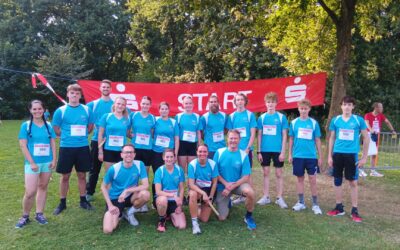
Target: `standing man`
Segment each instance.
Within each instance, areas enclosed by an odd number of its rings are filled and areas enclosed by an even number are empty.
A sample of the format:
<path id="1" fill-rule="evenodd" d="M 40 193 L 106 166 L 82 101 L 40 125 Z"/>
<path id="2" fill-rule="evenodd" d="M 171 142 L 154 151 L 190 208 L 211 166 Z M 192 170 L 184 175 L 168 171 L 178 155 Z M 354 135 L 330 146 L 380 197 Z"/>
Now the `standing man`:
<path id="1" fill-rule="evenodd" d="M 98 131 L 100 123 L 100 118 L 105 114 L 110 112 L 114 101 L 110 98 L 111 88 L 111 81 L 106 79 L 101 81 L 100 87 L 101 97 L 98 99 L 88 103 L 87 105 L 93 114 L 93 121 L 95 125 L 94 127 L 93 134 L 91 140 L 91 151 L 92 165 L 89 174 L 88 182 L 86 186 L 86 199 L 92 202 L 98 180 L 99 174 L 101 169 L 102 163 L 98 158 Z"/>
<path id="2" fill-rule="evenodd" d="M 226 129 L 227 115 L 223 112 L 219 111 L 219 101 L 217 96 L 211 95 L 208 102 L 210 112 L 205 113 L 200 120 L 200 127 L 202 131 L 202 138 L 204 139 L 204 143 L 208 146 L 209 149 L 208 158 L 213 159 L 214 155 L 217 150 L 226 146 L 224 134 L 224 130 Z"/>
<path id="3" fill-rule="evenodd" d="M 119 223 L 119 218 L 121 218 L 125 207 L 131 208 L 123 215 L 131 225 L 135 226 L 140 225 L 133 213 L 137 211 L 150 199 L 150 194 L 148 190 L 149 184 L 146 169 L 143 162 L 135 160 L 135 147 L 131 144 L 127 144 L 122 147 L 121 152 L 121 157 L 123 160 L 111 166 L 108 170 L 104 178 L 101 188 L 107 207 L 103 220 L 103 231 L 106 235 L 112 233 Z M 139 181 L 141 182 L 139 186 Z"/>
<path id="4" fill-rule="evenodd" d="M 352 201 L 351 217 L 354 222 L 362 222 L 362 218 L 359 216 L 358 209 L 358 168 L 366 164 L 369 140 L 366 123 L 362 117 L 352 114 L 355 104 L 354 97 L 344 96 L 341 103 L 342 114 L 332 118 L 329 127 L 330 133 L 328 155 L 328 165 L 333 168 L 333 173 L 335 189 L 336 203 L 335 208 L 327 213 L 328 216 L 339 216 L 345 214 L 344 207 L 342 203 L 343 197 L 342 183 L 343 177 L 343 171 L 345 179 L 349 181 L 351 192 L 351 203 Z M 358 154 L 360 146 L 359 137 L 360 132 L 361 133 L 364 141 L 362 154 L 362 158 L 358 161 Z"/>
<path id="5" fill-rule="evenodd" d="M 229 204 L 231 195 L 234 194 L 240 195 L 246 197 L 245 202 L 245 206 L 247 211 L 244 220 L 249 230 L 256 230 L 256 224 L 252 215 L 255 203 L 255 192 L 249 183 L 249 180 L 251 172 L 250 164 L 247 152 L 239 149 L 240 133 L 238 130 L 230 130 L 228 133 L 228 147 L 222 148 L 217 151 L 214 156 L 214 160 L 219 171 L 216 203 L 218 207 L 218 211 L 220 215 L 218 219 L 222 221 L 226 219 L 229 213 Z"/>
<path id="6" fill-rule="evenodd" d="M 75 166 L 78 179 L 78 185 L 80 196 L 80 207 L 87 210 L 92 210 L 93 208 L 86 198 L 86 172 L 90 170 L 91 164 L 91 158 L 88 143 L 88 134 L 93 130 L 93 116 L 92 111 L 86 106 L 79 103 L 79 101 L 82 95 L 82 88 L 77 84 L 72 84 L 67 87 L 68 104 L 61 107 L 56 110 L 53 117 L 53 127 L 55 132 L 61 139 L 60 144 L 58 164 L 57 165 L 56 171 L 63 175 L 60 179 L 60 202 L 58 206 L 52 214 L 57 215 L 67 208 L 66 203 L 66 198 L 69 187 L 69 181 L 72 169 Z"/>
<path id="7" fill-rule="evenodd" d="M 283 198 L 283 170 L 286 148 L 288 124 L 286 116 L 276 111 L 277 102 L 278 102 L 277 94 L 273 92 L 270 92 L 266 94 L 264 99 L 267 110 L 267 112 L 261 115 L 258 120 L 258 148 L 257 157 L 263 169 L 263 197 L 256 204 L 263 205 L 270 204 L 269 189 L 270 183 L 269 179 L 271 159 L 273 161 L 273 165 L 275 169 L 276 183 L 276 199 L 275 203 L 280 206 L 280 208 L 285 209 L 288 207 Z"/>
<path id="8" fill-rule="evenodd" d="M 300 116 L 291 122 L 289 132 L 289 163 L 293 163 L 293 173 L 297 178 L 297 183 L 296 188 L 298 196 L 298 202 L 291 208 L 295 211 L 300 211 L 306 209 L 304 198 L 304 189 L 305 171 L 307 171 L 309 180 L 312 198 L 312 211 L 317 215 L 323 214 L 318 204 L 317 193 L 317 175 L 319 172 L 319 167 L 322 163 L 321 136 L 320 127 L 317 121 L 308 116 L 311 109 L 311 103 L 308 99 L 304 99 L 298 102 L 298 108 Z"/>
<path id="9" fill-rule="evenodd" d="M 371 156 L 371 169 L 370 176 L 379 177 L 383 177 L 384 175 L 376 171 L 377 155 L 378 152 L 379 136 L 382 126 L 382 122 L 386 123 L 392 133 L 392 134 L 396 135 L 396 132 L 390 122 L 383 113 L 383 107 L 382 103 L 376 102 L 372 105 L 373 111 L 369 113 L 365 114 L 366 123 L 369 133 L 371 137 L 368 155 Z M 364 170 L 360 169 L 360 177 L 366 177 L 367 175 Z"/>
<path id="10" fill-rule="evenodd" d="M 245 151 L 249 158 L 250 167 L 252 167 L 253 149 L 253 145 L 255 138 L 256 133 L 257 123 L 254 113 L 246 109 L 248 103 L 248 99 L 246 95 L 242 93 L 240 93 L 235 96 L 234 101 L 235 106 L 236 104 L 236 111 L 231 114 L 228 119 L 227 126 L 228 129 L 234 129 L 240 131 L 240 140 L 239 149 Z M 245 198 L 242 196 L 232 201 L 232 203 L 236 205 L 245 202 Z M 249 185 L 253 186 L 251 175 L 249 177 Z"/>

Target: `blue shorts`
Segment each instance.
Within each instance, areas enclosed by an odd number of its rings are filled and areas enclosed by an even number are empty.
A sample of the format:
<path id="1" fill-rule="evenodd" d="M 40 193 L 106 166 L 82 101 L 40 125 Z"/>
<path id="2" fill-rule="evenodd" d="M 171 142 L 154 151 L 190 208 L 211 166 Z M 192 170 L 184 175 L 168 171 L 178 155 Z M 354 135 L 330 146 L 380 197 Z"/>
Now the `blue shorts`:
<path id="1" fill-rule="evenodd" d="M 318 161 L 317 159 L 305 158 L 293 158 L 293 175 L 300 177 L 304 176 L 306 169 L 308 175 L 315 175 L 320 172 L 318 165 Z"/>
<path id="2" fill-rule="evenodd" d="M 25 163 L 24 167 L 25 169 L 25 174 L 34 174 L 47 173 L 51 173 L 52 171 L 50 167 L 51 162 L 46 162 L 48 163 L 37 163 L 38 169 L 37 171 L 33 171 L 31 168 L 31 164 L 29 163 Z"/>

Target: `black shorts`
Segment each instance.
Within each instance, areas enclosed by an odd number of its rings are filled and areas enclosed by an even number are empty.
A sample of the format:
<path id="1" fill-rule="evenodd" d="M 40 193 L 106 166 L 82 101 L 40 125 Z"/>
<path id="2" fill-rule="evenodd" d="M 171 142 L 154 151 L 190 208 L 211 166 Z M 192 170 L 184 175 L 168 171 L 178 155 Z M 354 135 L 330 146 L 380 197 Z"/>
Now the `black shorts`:
<path id="1" fill-rule="evenodd" d="M 332 159 L 333 157 L 333 177 L 338 178 L 343 178 L 343 171 L 346 180 L 358 180 L 358 172 L 357 161 L 358 155 L 353 153 L 334 153 Z"/>
<path id="2" fill-rule="evenodd" d="M 143 162 L 145 166 L 149 166 L 153 164 L 152 163 L 153 151 L 148 149 L 140 149 L 136 148 L 135 151 L 136 153 L 135 160 L 139 160 Z"/>
<path id="3" fill-rule="evenodd" d="M 121 155 L 121 151 L 115 151 L 104 149 L 103 152 L 104 152 L 103 161 L 106 162 L 116 163 L 122 161 Z"/>
<path id="4" fill-rule="evenodd" d="M 118 199 L 112 199 L 111 202 L 114 206 L 118 207 L 119 211 L 120 212 L 119 217 L 122 217 L 123 212 L 126 207 L 132 207 L 133 203 L 132 205 L 131 200 L 132 194 L 125 198 L 124 202 L 118 202 Z M 108 211 L 108 207 L 106 203 L 106 211 Z"/>
<path id="5" fill-rule="evenodd" d="M 264 167 L 269 167 L 271 163 L 271 159 L 273 162 L 273 166 L 277 168 L 281 168 L 284 166 L 284 162 L 279 161 L 279 157 L 280 153 L 278 152 L 261 152 L 261 153 L 263 160 L 261 163 L 261 166 Z"/>
<path id="6" fill-rule="evenodd" d="M 66 174 L 71 173 L 74 166 L 77 172 L 88 172 L 91 168 L 91 157 L 90 153 L 89 146 L 85 146 L 83 147 L 60 147 L 59 152 L 59 156 L 56 171 L 57 173 Z"/>
<path id="7" fill-rule="evenodd" d="M 172 214 L 173 213 L 175 213 L 175 209 L 176 210 L 178 206 L 177 207 L 176 201 L 172 200 L 168 200 L 166 215 L 167 213 L 167 217 L 168 216 Z M 154 204 L 157 210 L 157 205 L 155 201 Z"/>
<path id="8" fill-rule="evenodd" d="M 209 197 L 210 197 L 211 189 L 211 187 L 204 187 L 200 188 L 202 191 L 206 192 Z M 206 202 L 202 199 L 202 196 L 199 200 L 198 198 L 198 202 L 202 202 L 200 203 L 203 204 Z M 213 198 L 214 201 L 216 196 L 216 191 Z"/>
<path id="9" fill-rule="evenodd" d="M 152 165 L 153 175 L 157 169 L 161 166 L 164 165 L 164 161 L 162 157 L 163 153 L 159 153 L 154 151 L 152 151 Z"/>
<path id="10" fill-rule="evenodd" d="M 197 142 L 191 142 L 183 141 L 179 141 L 179 147 L 178 156 L 196 156 L 197 146 Z"/>

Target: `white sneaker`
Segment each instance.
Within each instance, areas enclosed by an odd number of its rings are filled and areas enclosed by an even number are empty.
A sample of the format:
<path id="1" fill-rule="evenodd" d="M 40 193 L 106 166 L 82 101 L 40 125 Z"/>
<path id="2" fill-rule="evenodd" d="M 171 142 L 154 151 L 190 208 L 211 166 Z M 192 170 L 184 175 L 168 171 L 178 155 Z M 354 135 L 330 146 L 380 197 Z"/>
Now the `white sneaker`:
<path id="1" fill-rule="evenodd" d="M 359 169 L 359 177 L 367 177 L 368 175 L 363 169 Z"/>
<path id="2" fill-rule="evenodd" d="M 312 211 L 313 211 L 315 215 L 321 215 L 322 213 L 322 211 L 318 205 L 313 205 L 312 207 Z"/>
<path id="3" fill-rule="evenodd" d="M 289 208 L 288 207 L 283 198 L 281 197 L 282 198 L 278 198 L 275 202 L 275 204 L 279 205 L 281 207 L 279 208 L 285 209 Z"/>
<path id="4" fill-rule="evenodd" d="M 380 173 L 375 170 L 371 170 L 370 175 L 370 176 L 377 177 L 383 177 L 384 175 Z"/>
<path id="5" fill-rule="evenodd" d="M 257 201 L 257 204 L 262 205 L 266 205 L 271 203 L 271 201 L 269 197 L 267 197 L 263 196 L 262 198 Z"/>
<path id="6" fill-rule="evenodd" d="M 137 212 L 144 213 L 148 212 L 149 210 L 149 209 L 147 205 L 148 204 L 144 204 L 141 208 L 139 208 Z"/>
<path id="7" fill-rule="evenodd" d="M 139 224 L 138 220 L 135 218 L 134 214 L 137 210 L 132 205 L 132 207 L 128 209 L 128 211 L 123 214 L 124 218 L 128 221 L 130 225 L 134 226 L 138 226 Z"/>
<path id="8" fill-rule="evenodd" d="M 201 230 L 199 225 L 198 222 L 192 222 L 192 232 L 194 235 L 201 234 Z"/>
<path id="9" fill-rule="evenodd" d="M 246 201 L 246 197 L 242 196 L 240 196 L 240 197 L 232 201 L 233 206 L 234 205 L 238 205 L 245 202 Z"/>
<path id="10" fill-rule="evenodd" d="M 306 208 L 305 204 L 298 202 L 291 208 L 295 211 L 298 211 L 306 209 Z"/>

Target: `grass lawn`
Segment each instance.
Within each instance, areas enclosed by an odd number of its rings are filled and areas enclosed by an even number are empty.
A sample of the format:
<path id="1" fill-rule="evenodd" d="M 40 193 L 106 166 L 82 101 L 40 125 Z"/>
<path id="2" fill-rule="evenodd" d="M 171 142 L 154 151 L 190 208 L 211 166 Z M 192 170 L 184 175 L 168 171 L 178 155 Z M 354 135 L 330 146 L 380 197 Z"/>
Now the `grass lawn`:
<path id="1" fill-rule="evenodd" d="M 268 248 L 295 249 L 400 249 L 400 171 L 396 170 L 383 171 L 386 177 L 380 178 L 369 177 L 365 180 L 360 180 L 359 199 L 359 210 L 364 219 L 363 223 L 357 224 L 350 221 L 349 214 L 351 208 L 348 184 L 345 185 L 345 203 L 346 216 L 331 218 L 325 215 L 315 216 L 310 209 L 300 212 L 294 212 L 290 209 L 283 210 L 274 205 L 256 206 L 254 217 L 257 223 L 257 230 L 253 232 L 247 230 L 243 221 L 245 210 L 243 205 L 233 208 L 227 222 L 219 222 L 213 216 L 208 224 L 201 224 L 203 234 L 196 236 L 192 235 L 190 217 L 186 206 L 185 210 L 189 228 L 180 232 L 167 223 L 167 232 L 163 234 L 157 233 L 155 229 L 157 218 L 155 210 L 137 216 L 141 225 L 134 228 L 125 221 L 121 221 L 119 228 L 111 235 L 103 235 L 102 230 L 102 218 L 105 204 L 98 186 L 93 205 L 97 208 L 91 212 L 80 209 L 76 178 L 73 174 L 67 203 L 68 209 L 57 217 L 51 214 L 58 203 L 58 189 L 59 175 L 54 173 L 50 183 L 45 213 L 50 224 L 41 226 L 34 221 L 22 229 L 14 229 L 15 224 L 22 213 L 21 203 L 24 191 L 23 157 L 18 145 L 17 136 L 21 121 L 4 121 L 0 126 L 0 168 L 2 172 L 0 179 L 1 204 L 0 209 L 0 249 L 128 249 L 132 248 L 143 249 L 264 249 Z M 320 205 L 324 213 L 335 204 L 332 179 L 321 174 L 318 178 Z M 291 166 L 285 165 L 285 198 L 290 208 L 297 200 L 295 189 L 295 179 L 291 174 Z M 262 170 L 256 163 L 253 173 L 258 199 L 262 194 Z M 310 207 L 310 192 L 307 184 L 305 193 L 307 206 Z M 271 182 L 271 197 L 275 198 L 275 177 Z"/>

